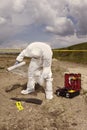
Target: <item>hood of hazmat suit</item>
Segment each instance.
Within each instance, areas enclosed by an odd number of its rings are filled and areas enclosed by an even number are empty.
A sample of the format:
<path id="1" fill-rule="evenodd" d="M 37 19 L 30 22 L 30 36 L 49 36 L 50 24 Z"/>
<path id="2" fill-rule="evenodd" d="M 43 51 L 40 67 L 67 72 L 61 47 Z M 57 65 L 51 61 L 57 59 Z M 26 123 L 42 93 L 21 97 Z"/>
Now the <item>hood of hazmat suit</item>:
<path id="1" fill-rule="evenodd" d="M 19 56 L 15 59 L 20 62 L 22 61 L 24 57 L 37 58 L 43 58 L 43 60 L 47 60 L 45 61 L 50 60 L 51 63 L 52 61 L 52 51 L 50 46 L 45 43 L 39 42 L 35 42 L 30 44 L 19 54 Z"/>

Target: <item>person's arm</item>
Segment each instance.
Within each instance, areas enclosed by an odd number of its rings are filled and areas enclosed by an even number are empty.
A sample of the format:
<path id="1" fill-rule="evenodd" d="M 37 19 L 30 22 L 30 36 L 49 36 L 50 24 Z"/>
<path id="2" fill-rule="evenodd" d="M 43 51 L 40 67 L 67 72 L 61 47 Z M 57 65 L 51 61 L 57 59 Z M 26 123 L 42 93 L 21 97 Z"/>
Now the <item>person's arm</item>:
<path id="1" fill-rule="evenodd" d="M 44 49 L 42 60 L 43 58 L 43 68 L 47 67 L 51 67 L 52 61 L 53 52 L 50 50 L 46 51 L 48 50 L 45 51 Z"/>
<path id="2" fill-rule="evenodd" d="M 22 62 L 25 56 L 25 52 L 26 50 L 25 49 L 17 56 L 16 61 L 18 62 Z"/>
<path id="3" fill-rule="evenodd" d="M 44 79 L 48 77 L 49 73 L 51 73 L 51 65 L 52 59 L 43 59 L 43 69 L 42 76 Z"/>

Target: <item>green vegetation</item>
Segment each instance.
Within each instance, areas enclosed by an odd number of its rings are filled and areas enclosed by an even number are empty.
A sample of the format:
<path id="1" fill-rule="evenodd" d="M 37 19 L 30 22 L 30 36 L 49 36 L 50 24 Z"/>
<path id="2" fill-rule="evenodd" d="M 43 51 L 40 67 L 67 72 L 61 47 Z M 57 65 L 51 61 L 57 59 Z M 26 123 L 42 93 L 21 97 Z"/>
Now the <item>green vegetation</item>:
<path id="1" fill-rule="evenodd" d="M 65 48 L 57 49 L 53 49 L 53 57 L 58 59 L 63 60 L 75 62 L 85 64 L 87 64 L 87 50 L 86 52 L 87 48 L 87 43 L 81 43 L 76 45 L 75 45 Z"/>
<path id="2" fill-rule="evenodd" d="M 14 55 L 19 54 L 21 51 L 21 49 L 0 49 L 0 54 L 6 55 L 4 54 L 10 55 L 8 54 Z"/>

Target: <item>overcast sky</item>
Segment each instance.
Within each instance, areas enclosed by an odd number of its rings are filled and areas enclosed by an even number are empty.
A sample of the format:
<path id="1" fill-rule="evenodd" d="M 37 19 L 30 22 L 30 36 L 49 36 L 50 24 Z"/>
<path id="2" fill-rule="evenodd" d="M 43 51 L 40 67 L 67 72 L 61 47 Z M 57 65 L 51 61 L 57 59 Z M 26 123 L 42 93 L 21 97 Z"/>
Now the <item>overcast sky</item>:
<path id="1" fill-rule="evenodd" d="M 87 41 L 87 0 L 0 0 L 0 48 L 8 47 L 9 48 L 13 48 L 13 47 L 17 48 L 22 47 L 20 48 L 25 47 L 31 42 L 39 41 L 43 42 L 47 42 L 49 44 L 54 48 L 56 48 L 68 46 L 79 43 Z"/>

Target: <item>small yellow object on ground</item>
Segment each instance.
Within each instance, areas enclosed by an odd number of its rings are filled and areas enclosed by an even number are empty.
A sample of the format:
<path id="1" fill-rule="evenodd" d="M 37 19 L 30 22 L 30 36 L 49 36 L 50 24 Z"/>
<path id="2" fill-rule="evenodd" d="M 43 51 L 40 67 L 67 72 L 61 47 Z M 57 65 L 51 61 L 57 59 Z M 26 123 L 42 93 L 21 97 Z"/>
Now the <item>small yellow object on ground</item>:
<path id="1" fill-rule="evenodd" d="M 22 102 L 16 102 L 16 107 L 17 105 L 18 110 L 23 110 L 24 109 L 21 103 Z"/>

